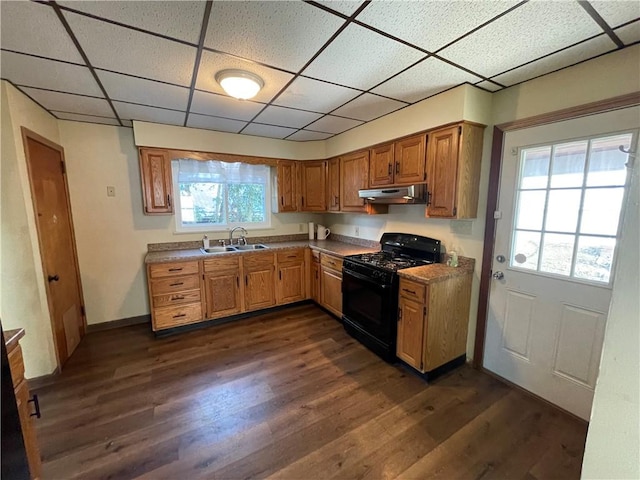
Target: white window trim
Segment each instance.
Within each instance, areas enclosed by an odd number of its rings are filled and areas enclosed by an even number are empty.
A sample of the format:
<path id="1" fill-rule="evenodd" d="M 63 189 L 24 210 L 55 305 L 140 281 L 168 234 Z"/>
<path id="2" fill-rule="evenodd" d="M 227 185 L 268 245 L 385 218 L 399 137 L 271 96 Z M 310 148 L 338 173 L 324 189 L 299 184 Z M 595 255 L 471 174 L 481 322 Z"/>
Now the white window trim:
<path id="1" fill-rule="evenodd" d="M 171 164 L 173 189 L 174 193 L 174 205 L 175 233 L 178 234 L 192 233 L 225 232 L 237 227 L 244 227 L 247 231 L 264 230 L 272 229 L 271 194 L 271 173 L 270 175 L 265 187 L 265 222 L 257 223 L 243 223 L 233 222 L 222 225 L 206 224 L 199 224 L 186 226 L 182 224 L 181 211 L 180 194 L 178 178 L 178 173 L 179 165 L 177 161 L 172 161 Z"/>

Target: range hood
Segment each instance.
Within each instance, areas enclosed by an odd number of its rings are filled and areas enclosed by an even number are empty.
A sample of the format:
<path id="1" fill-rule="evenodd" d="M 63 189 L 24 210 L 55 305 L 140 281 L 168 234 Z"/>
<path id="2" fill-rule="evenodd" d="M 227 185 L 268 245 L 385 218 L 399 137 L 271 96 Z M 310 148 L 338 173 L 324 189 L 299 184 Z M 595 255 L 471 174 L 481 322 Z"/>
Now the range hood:
<path id="1" fill-rule="evenodd" d="M 368 203 L 389 204 L 423 204 L 427 203 L 427 188 L 426 184 L 418 184 L 416 185 L 375 189 L 359 190 L 359 197 L 365 199 Z"/>

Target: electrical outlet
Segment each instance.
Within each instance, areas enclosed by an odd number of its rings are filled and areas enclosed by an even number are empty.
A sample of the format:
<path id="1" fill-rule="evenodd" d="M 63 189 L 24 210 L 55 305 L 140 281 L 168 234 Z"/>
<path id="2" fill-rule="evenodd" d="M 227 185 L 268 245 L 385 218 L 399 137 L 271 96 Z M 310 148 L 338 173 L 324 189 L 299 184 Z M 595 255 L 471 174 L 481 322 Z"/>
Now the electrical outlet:
<path id="1" fill-rule="evenodd" d="M 107 196 L 110 197 L 115 197 L 115 187 L 113 186 L 107 186 Z"/>
<path id="2" fill-rule="evenodd" d="M 354 229 L 354 234 L 357 238 L 360 234 L 360 231 L 359 226 L 355 226 Z"/>

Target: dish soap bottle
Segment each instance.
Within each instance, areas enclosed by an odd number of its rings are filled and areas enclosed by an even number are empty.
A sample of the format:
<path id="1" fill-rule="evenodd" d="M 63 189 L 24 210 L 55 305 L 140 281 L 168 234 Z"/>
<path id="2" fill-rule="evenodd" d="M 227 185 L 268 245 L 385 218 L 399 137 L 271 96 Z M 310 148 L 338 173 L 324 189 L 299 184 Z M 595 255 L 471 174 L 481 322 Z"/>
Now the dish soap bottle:
<path id="1" fill-rule="evenodd" d="M 458 267 L 458 256 L 456 251 L 451 251 L 450 253 L 449 266 L 454 267 Z"/>
<path id="2" fill-rule="evenodd" d="M 203 249 L 205 250 L 209 249 L 210 245 L 210 242 L 208 236 L 205 234 L 202 241 L 203 243 Z"/>

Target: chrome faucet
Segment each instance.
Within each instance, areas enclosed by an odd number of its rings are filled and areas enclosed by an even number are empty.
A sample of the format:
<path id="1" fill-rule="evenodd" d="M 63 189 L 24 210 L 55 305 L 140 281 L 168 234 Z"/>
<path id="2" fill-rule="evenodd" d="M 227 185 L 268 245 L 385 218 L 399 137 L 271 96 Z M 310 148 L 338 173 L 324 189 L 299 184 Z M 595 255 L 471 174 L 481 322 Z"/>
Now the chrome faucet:
<path id="1" fill-rule="evenodd" d="M 246 245 L 246 236 L 248 233 L 244 227 L 238 226 L 239 227 L 235 227 L 230 231 L 229 238 L 229 245 L 233 245 L 233 235 L 236 230 L 241 230 L 243 234 L 241 235 L 240 239 L 238 239 L 237 243 L 238 245 L 242 244 Z"/>

